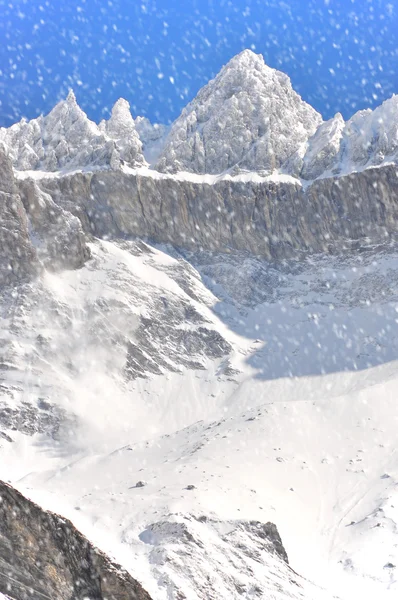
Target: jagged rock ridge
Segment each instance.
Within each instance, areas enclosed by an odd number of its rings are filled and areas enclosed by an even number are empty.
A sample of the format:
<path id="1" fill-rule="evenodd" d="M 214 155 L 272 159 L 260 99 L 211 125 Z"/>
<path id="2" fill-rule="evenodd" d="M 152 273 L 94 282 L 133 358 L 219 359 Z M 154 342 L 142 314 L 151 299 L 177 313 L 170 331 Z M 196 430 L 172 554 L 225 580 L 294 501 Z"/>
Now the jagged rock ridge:
<path id="1" fill-rule="evenodd" d="M 121 100 L 116 104 L 108 122 L 104 122 L 100 127 L 90 120 L 78 105 L 74 94 L 71 90 L 66 100 L 59 102 L 49 114 L 30 121 L 23 120 L 7 129 L 0 129 L 0 139 L 8 148 L 11 159 L 15 168 L 22 171 L 31 170 L 56 171 L 63 168 L 100 167 L 119 168 L 121 160 L 128 162 L 131 166 L 141 165 L 145 162 L 142 153 L 141 144 L 132 119 L 127 101 Z"/>
<path id="2" fill-rule="evenodd" d="M 134 168 L 147 166 L 147 161 L 152 164 L 152 170 L 206 174 L 253 172 L 263 175 L 278 173 L 309 181 L 322 177 L 333 177 L 388 163 L 396 163 L 398 159 L 398 96 L 394 96 L 373 111 L 361 110 L 346 123 L 339 113 L 327 122 L 293 90 L 288 76 L 266 65 L 261 55 L 246 50 L 230 60 L 217 76 L 199 91 L 170 128 L 157 124 L 153 125 L 144 117 L 132 118 L 128 101 L 121 99 L 114 105 L 110 119 L 95 125 L 80 108 L 72 91 L 47 116 L 29 121 L 24 120 L 7 129 L 0 129 L 0 138 L 6 145 L 14 166 L 18 170 L 56 171 L 60 169 L 107 168 L 118 170 L 125 165 Z"/>

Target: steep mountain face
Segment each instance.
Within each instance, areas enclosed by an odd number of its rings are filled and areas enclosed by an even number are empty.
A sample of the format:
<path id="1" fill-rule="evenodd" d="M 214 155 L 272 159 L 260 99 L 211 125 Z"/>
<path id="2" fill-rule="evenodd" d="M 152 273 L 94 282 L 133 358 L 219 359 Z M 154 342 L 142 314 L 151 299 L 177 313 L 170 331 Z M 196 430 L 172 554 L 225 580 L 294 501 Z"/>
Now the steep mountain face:
<path id="1" fill-rule="evenodd" d="M 114 564 L 102 553 L 91 545 L 76 529 L 72 523 L 55 514 L 45 511 L 23 496 L 10 486 L 0 481 L 0 592 L 8 594 L 15 600 L 24 600 L 30 598 L 51 598 L 51 600 L 82 600 L 89 598 L 100 600 L 152 600 L 140 584 L 118 565 Z"/>
<path id="2" fill-rule="evenodd" d="M 270 172 L 285 166 L 289 159 L 314 132 L 321 121 L 320 115 L 293 91 L 289 78 L 284 74 L 268 67 L 261 56 L 246 49 L 226 65 L 214 80 L 207 84 L 184 110 L 170 130 L 165 147 L 156 166 L 162 170 L 190 171 L 196 173 L 221 173 L 234 167 L 238 169 Z"/>
<path id="3" fill-rule="evenodd" d="M 21 200 L 15 180 L 11 162 L 5 153 L 5 149 L 0 147 L 0 240 L 1 248 L 0 271 L 0 286 L 28 277 L 32 277 L 38 272 L 39 264 L 36 252 L 29 235 L 28 228 L 28 222 L 25 210 Z"/>

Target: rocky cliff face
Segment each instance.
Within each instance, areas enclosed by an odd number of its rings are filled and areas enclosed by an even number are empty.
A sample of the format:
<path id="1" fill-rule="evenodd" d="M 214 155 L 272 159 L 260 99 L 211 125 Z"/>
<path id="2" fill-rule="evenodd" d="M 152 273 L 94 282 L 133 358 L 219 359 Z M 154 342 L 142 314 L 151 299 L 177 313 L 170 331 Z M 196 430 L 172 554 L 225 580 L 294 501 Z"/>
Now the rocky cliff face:
<path id="1" fill-rule="evenodd" d="M 11 161 L 4 149 L 0 149 L 0 240 L 1 248 L 0 271 L 0 284 L 7 284 L 30 279 L 39 273 L 44 265 L 53 270 L 68 268 L 80 268 L 89 256 L 86 238 L 79 219 L 55 204 L 50 196 L 42 192 L 34 180 L 27 179 L 19 182 L 19 188 L 15 180 Z"/>
<path id="2" fill-rule="evenodd" d="M 30 236 L 35 246 L 38 256 L 44 265 L 51 270 L 81 268 L 90 255 L 86 242 L 86 238 L 78 218 L 54 203 L 50 195 L 43 192 L 34 180 L 25 179 L 20 182 L 19 191 L 25 209 L 29 219 L 30 229 Z"/>
<path id="3" fill-rule="evenodd" d="M 0 147 L 0 249 L 0 285 L 11 283 L 34 276 L 39 270 L 39 263 L 36 252 L 29 235 L 27 215 L 18 192 L 11 163 L 6 154 L 5 149 Z"/>
<path id="4" fill-rule="evenodd" d="M 89 598 L 93 600 L 150 600 L 150 596 L 135 579 L 119 566 L 113 563 L 100 551 L 92 546 L 77 530 L 72 523 L 55 514 L 43 510 L 7 484 L 0 482 L 0 592 L 9 595 L 15 600 L 25 600 L 29 598 L 51 598 L 51 600 L 81 600 Z"/>
<path id="5" fill-rule="evenodd" d="M 167 242 L 184 247 L 227 251 L 231 249 L 245 250 L 257 255 L 275 259 L 282 259 L 303 252 L 337 251 L 369 240 L 381 242 L 396 234 L 398 181 L 397 168 L 392 165 L 338 178 L 319 179 L 305 189 L 299 182 L 221 180 L 212 184 L 168 177 L 154 177 L 148 175 L 105 172 L 76 174 L 61 178 L 45 178 L 40 181 L 41 189 L 66 210 L 72 210 L 79 215 L 86 230 L 101 236 L 131 235 L 145 237 L 158 242 Z"/>

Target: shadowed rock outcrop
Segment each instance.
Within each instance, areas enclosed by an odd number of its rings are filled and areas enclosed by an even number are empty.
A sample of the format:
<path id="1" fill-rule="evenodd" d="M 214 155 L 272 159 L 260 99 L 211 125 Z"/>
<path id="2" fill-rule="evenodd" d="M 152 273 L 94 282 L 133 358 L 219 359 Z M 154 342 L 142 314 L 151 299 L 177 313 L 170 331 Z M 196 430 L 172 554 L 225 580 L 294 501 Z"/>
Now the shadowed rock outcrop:
<path id="1" fill-rule="evenodd" d="M 46 598 L 53 600 L 106 600 L 151 600 L 149 595 L 136 580 L 118 565 L 114 564 L 100 551 L 92 546 L 76 529 L 69 521 L 42 509 L 5 483 L 0 482 L 0 593 L 7 594 L 15 600 L 38 599 Z"/>

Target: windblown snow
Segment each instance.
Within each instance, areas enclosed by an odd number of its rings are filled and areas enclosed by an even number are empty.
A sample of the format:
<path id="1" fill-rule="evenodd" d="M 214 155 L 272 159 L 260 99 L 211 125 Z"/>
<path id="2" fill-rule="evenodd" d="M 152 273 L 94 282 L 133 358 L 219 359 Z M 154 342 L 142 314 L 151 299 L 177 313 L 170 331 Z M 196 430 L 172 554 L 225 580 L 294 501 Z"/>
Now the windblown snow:
<path id="1" fill-rule="evenodd" d="M 81 270 L 51 274 L 2 294 L 3 441 L 0 476 L 10 480 L 34 499 L 72 519 L 92 540 L 130 567 L 155 598 L 173 597 L 180 589 L 188 597 L 210 598 L 209 589 L 223 597 L 262 597 L 279 581 L 281 597 L 320 597 L 302 580 L 294 596 L 284 569 L 268 560 L 247 523 L 276 522 L 294 569 L 342 598 L 360 597 L 368 589 L 381 596 L 395 593 L 397 472 L 396 337 L 398 264 L 395 252 L 377 254 L 373 251 L 341 261 L 323 258 L 279 269 L 247 256 L 184 256 L 168 248 L 155 248 L 142 243 L 98 241 L 91 245 L 92 257 Z M 260 565 L 247 577 L 248 565 Z"/>
<path id="2" fill-rule="evenodd" d="M 205 184 L 236 181 L 244 193 L 245 185 L 260 181 L 279 184 L 335 177 L 398 161 L 398 109 L 396 96 L 373 111 L 361 111 L 345 124 L 340 114 L 326 122 L 292 90 L 288 77 L 266 66 L 262 58 L 247 50 L 233 59 L 192 101 L 170 129 L 131 115 L 127 100 L 118 100 L 109 119 L 96 126 L 78 106 L 72 92 L 46 116 L 0 130 L 0 138 L 11 161 L 0 151 L 0 186 L 2 227 L 7 233 L 0 268 L 0 476 L 40 504 L 69 518 L 93 543 L 123 564 L 156 600 L 228 598 L 312 599 L 395 598 L 397 593 L 398 533 L 398 250 L 391 241 L 376 246 L 361 240 L 360 250 L 333 255 L 304 255 L 275 262 L 227 247 L 224 252 L 157 243 L 126 235 L 94 237 L 94 219 L 114 219 L 108 200 L 99 217 L 62 185 L 68 173 L 102 171 Z"/>

